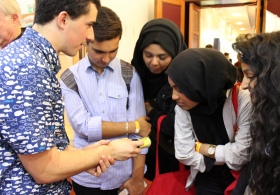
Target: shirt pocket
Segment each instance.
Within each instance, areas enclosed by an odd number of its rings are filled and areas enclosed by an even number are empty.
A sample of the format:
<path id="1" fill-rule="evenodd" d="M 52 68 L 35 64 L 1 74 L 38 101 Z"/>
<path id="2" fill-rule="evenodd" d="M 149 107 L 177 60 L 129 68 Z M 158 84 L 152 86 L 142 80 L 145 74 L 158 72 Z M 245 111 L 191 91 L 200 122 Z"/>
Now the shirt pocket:
<path id="1" fill-rule="evenodd" d="M 108 101 L 110 108 L 109 107 L 110 113 L 114 116 L 111 116 L 117 120 L 120 120 L 120 117 L 126 117 L 126 107 L 128 98 L 128 94 L 127 90 L 122 89 L 118 88 L 115 88 L 115 89 L 108 91 L 108 95 L 109 101 Z M 127 119 L 123 119 L 124 121 Z"/>

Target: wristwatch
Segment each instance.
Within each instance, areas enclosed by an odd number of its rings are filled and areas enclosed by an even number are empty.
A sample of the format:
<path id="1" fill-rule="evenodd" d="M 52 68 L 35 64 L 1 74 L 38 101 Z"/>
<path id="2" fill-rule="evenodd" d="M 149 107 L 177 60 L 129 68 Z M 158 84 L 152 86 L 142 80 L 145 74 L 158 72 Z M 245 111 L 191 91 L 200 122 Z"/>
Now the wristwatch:
<path id="1" fill-rule="evenodd" d="M 215 145 L 210 145 L 208 149 L 208 153 L 210 156 L 210 157 L 214 158 L 215 157 L 215 153 L 216 147 Z"/>

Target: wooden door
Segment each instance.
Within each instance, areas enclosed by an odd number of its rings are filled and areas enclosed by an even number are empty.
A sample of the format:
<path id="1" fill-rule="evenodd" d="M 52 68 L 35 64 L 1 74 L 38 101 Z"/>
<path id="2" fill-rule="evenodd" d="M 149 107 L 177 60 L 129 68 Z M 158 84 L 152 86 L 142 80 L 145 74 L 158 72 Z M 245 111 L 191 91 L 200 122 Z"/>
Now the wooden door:
<path id="1" fill-rule="evenodd" d="M 183 0 L 155 0 L 155 18 L 166 18 L 171 20 L 177 24 L 181 31 L 184 36 L 185 32 L 184 34 L 185 28 L 185 1 Z"/>
<path id="2" fill-rule="evenodd" d="M 189 6 L 189 31 L 188 36 L 189 34 L 188 41 L 188 47 L 191 48 L 197 48 L 199 47 L 200 33 L 200 8 L 196 5 L 194 3 L 190 3 Z"/>

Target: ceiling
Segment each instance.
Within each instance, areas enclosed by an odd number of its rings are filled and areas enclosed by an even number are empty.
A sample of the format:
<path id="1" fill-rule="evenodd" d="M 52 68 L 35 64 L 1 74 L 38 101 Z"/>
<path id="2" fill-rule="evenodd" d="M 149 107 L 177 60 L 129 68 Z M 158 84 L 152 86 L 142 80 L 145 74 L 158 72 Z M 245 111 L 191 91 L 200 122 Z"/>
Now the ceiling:
<path id="1" fill-rule="evenodd" d="M 254 33 L 255 31 L 255 20 L 256 8 L 257 0 L 184 0 L 187 2 L 192 2 L 199 6 L 203 9 L 212 8 L 218 9 L 219 10 L 219 14 L 221 18 L 225 19 L 225 20 L 229 26 L 234 29 L 234 31 L 240 34 Z"/>
<path id="2" fill-rule="evenodd" d="M 226 20 L 228 26 L 229 25 L 237 34 L 241 34 L 254 33 L 255 31 L 255 22 L 256 6 L 251 6 L 246 5 L 242 6 L 234 7 L 230 7 L 216 8 L 219 9 L 219 13 L 220 17 Z"/>
<path id="3" fill-rule="evenodd" d="M 241 5 L 256 3 L 258 1 L 256 0 L 184 0 L 187 2 L 193 2 L 200 6 L 211 6 L 216 5 L 214 6 L 221 5 L 227 6 L 232 5 L 234 6 Z"/>

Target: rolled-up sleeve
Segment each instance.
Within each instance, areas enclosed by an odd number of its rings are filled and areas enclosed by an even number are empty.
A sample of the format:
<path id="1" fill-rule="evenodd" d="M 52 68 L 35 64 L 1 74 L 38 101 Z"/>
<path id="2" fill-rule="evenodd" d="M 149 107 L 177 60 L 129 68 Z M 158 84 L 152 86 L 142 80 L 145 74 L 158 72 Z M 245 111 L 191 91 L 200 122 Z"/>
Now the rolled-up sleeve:
<path id="1" fill-rule="evenodd" d="M 182 163 L 186 165 L 193 166 L 191 167 L 200 171 L 200 172 L 204 172 L 205 171 L 205 167 L 203 155 L 195 151 L 195 136 L 190 118 L 189 112 L 182 110 L 179 106 L 175 106 L 175 136 L 174 140 L 175 146 L 175 155 L 178 160 Z"/>
<path id="2" fill-rule="evenodd" d="M 249 149 L 251 145 L 251 137 L 249 129 L 250 127 L 251 103 L 249 93 L 249 91 L 240 89 L 238 96 L 238 116 L 236 120 L 231 99 L 231 96 L 228 98 L 224 108 L 224 112 L 223 112 L 225 124 L 230 140 L 230 142 L 224 145 L 218 145 L 215 152 L 216 164 L 222 164 L 226 163 L 229 168 L 235 170 L 240 170 L 244 164 L 248 162 L 249 158 Z M 233 124 L 234 126 L 235 122 L 237 122 L 238 129 L 236 135 L 234 135 Z M 233 113 L 230 117 L 229 113 Z"/>

